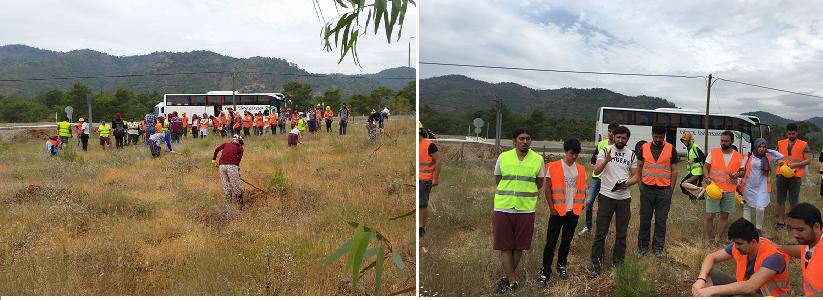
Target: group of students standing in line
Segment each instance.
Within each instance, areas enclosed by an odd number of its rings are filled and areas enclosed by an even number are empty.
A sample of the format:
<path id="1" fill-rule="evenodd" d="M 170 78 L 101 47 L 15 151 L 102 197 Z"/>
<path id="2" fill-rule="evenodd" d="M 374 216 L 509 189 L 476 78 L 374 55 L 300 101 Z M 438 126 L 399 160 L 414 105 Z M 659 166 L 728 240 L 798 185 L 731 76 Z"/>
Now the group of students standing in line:
<path id="1" fill-rule="evenodd" d="M 542 267 L 537 279 L 539 286 L 546 287 L 551 276 L 555 249 L 560 238 L 556 270 L 561 280 L 568 277 L 567 258 L 579 217 L 586 213 L 586 226 L 578 235 L 584 235 L 592 230 L 592 206 L 597 199 L 596 233 L 592 243 L 590 277 L 597 277 L 603 272 L 605 244 L 612 218 L 616 218 L 615 227 L 616 236 L 612 254 L 613 265 L 621 264 L 625 256 L 628 225 L 632 215 L 630 186 L 640 184 L 640 225 L 638 231 L 638 251 L 642 256 L 652 252 L 656 258 L 665 258 L 666 224 L 677 182 L 679 157 L 673 145 L 665 141 L 666 126 L 652 126 L 652 142 L 640 142 L 633 150 L 626 146 L 631 134 L 628 127 L 609 124 L 609 139 L 598 142 L 591 183 L 586 186 L 586 169 L 576 160 L 582 149 L 577 139 L 565 140 L 563 159 L 545 164 L 542 157 L 530 148 L 532 136 L 527 129 L 517 129 L 512 135 L 514 148 L 500 154 L 494 168 L 497 185 L 492 218 L 493 250 L 500 250 L 500 260 L 505 276 L 498 281 L 494 292 L 501 294 L 519 289 L 519 281 L 515 271 L 524 251 L 530 249 L 534 231 L 535 211 L 539 194 L 542 188 L 550 211 Z M 681 141 L 687 148 L 687 175 L 680 183 L 681 190 L 694 200 L 705 199 L 706 205 L 703 234 L 704 247 L 710 244 L 709 237 L 715 232 L 715 243 L 721 243 L 722 233 L 727 233 L 730 244 L 706 258 L 692 290 L 694 295 L 725 295 L 754 294 L 770 296 L 789 295 L 787 264 L 789 257 L 803 258 L 804 291 L 808 295 L 819 295 L 823 288 L 823 258 L 814 249 L 821 236 L 820 211 L 812 205 L 799 202 L 800 181 L 810 160 L 808 144 L 797 138 L 797 126 L 790 123 L 787 127 L 787 138 L 778 142 L 777 150 L 769 150 L 765 140 L 755 139 L 751 152 L 744 156 L 734 149 L 734 134 L 727 130 L 720 135 L 720 147 L 712 149 L 706 157 L 695 143 L 692 133 L 684 134 Z M 425 234 L 425 212 L 432 186 L 436 186 L 442 165 L 435 145 L 420 130 L 420 236 Z M 774 167 L 790 169 L 791 174 L 777 172 L 778 205 L 775 228 L 789 229 L 802 246 L 776 246 L 762 236 L 763 210 L 769 204 L 770 178 Z M 734 278 L 712 270 L 713 264 L 733 259 L 737 265 Z M 744 217 L 727 227 L 728 216 L 734 209 L 736 201 L 744 205 Z M 708 185 L 716 185 L 720 192 L 707 199 L 707 187 L 700 186 L 704 178 Z M 751 223 L 751 210 L 755 211 L 757 225 Z M 787 215 L 785 209 L 786 199 L 793 210 Z"/>

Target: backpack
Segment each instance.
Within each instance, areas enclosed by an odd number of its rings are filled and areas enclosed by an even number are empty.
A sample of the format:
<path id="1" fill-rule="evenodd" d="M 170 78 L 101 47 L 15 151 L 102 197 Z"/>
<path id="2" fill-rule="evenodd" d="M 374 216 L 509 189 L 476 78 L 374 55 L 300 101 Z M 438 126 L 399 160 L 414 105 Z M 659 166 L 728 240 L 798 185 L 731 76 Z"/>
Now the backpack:
<path id="1" fill-rule="evenodd" d="M 182 133 L 183 124 L 182 123 L 182 119 L 178 117 L 175 117 L 171 119 L 171 129 L 173 133 Z"/>
<path id="2" fill-rule="evenodd" d="M 122 121 L 118 122 L 116 121 L 114 122 L 113 123 L 113 127 L 114 133 L 118 135 L 123 134 L 124 134 L 126 130 L 125 125 Z"/>

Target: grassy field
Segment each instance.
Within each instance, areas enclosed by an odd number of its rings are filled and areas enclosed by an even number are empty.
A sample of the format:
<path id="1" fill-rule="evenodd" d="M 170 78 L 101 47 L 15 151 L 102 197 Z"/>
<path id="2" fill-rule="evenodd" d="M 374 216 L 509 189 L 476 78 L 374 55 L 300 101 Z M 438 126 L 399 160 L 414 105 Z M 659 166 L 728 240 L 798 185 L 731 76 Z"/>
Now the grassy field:
<path id="1" fill-rule="evenodd" d="M 370 143 L 361 118 L 349 126 L 349 135 L 341 137 L 335 133 L 306 134 L 303 145 L 287 149 L 285 136 L 247 137 L 241 169 L 242 178 L 267 192 L 260 192 L 246 184 L 242 187 L 251 203 L 243 212 L 225 203 L 218 172 L 210 163 L 213 149 L 225 140 L 210 136 L 204 140 L 183 139 L 176 147 L 177 155 L 164 150 L 160 159 L 151 159 L 148 147 L 132 146 L 120 151 L 113 148 L 104 151 L 91 139 L 88 153 L 65 151 L 53 160 L 44 152 L 44 139 L 26 140 L 27 134 L 6 134 L 7 139 L 0 144 L 0 242 L 0 295 L 362 295 L 372 293 L 373 271 L 368 272 L 354 291 L 344 270 L 345 258 L 325 268 L 322 261 L 355 232 L 346 222 L 360 222 L 379 230 L 396 245 L 409 271 L 415 269 L 414 234 L 414 219 L 387 220 L 415 208 L 415 188 L 403 185 L 414 183 L 415 124 L 413 116 L 399 116 L 387 121 L 386 133 Z M 388 267 L 383 277 L 384 294 L 415 285 L 414 271 L 401 274 Z M 74 139 L 70 148 L 78 148 Z"/>
<path id="2" fill-rule="evenodd" d="M 503 276 L 497 252 L 492 250 L 491 218 L 495 186 L 493 174 L 494 156 L 473 154 L 470 159 L 459 161 L 460 144 L 438 144 L 449 160 L 445 162 L 440 185 L 434 188 L 431 195 L 427 236 L 421 240 L 420 263 L 420 293 L 424 296 L 492 296 L 496 281 Z M 521 288 L 515 295 L 520 296 L 615 296 L 617 290 L 628 290 L 633 296 L 691 296 L 690 289 L 704 256 L 723 247 L 719 244 L 708 248 L 702 247 L 702 222 L 705 216 L 705 203 L 701 201 L 694 205 L 678 190 L 674 194 L 672 207 L 669 215 L 666 248 L 668 256 L 661 261 L 653 257 L 641 258 L 637 256 L 637 232 L 639 224 L 639 193 L 637 187 L 632 187 L 632 215 L 627 238 L 627 257 L 618 282 L 614 280 L 615 272 L 610 263 L 614 237 L 613 223 L 606 244 L 606 272 L 593 280 L 586 277 L 589 266 L 593 232 L 583 237 L 574 236 L 568 260 L 570 278 L 562 281 L 554 274 L 547 289 L 540 289 L 535 282 L 542 263 L 542 251 L 546 241 L 547 205 L 542 195 L 539 201 L 532 249 L 525 252 L 518 270 Z M 776 203 L 773 194 L 772 203 L 767 209 L 763 235 L 780 244 L 796 243 L 787 231 L 777 231 L 772 226 Z M 801 200 L 823 208 L 819 193 L 820 178 L 815 173 L 812 187 L 802 187 Z M 793 259 L 790 265 L 790 278 L 794 295 L 802 297 L 800 266 L 798 260 Z M 465 153 L 486 153 L 490 150 L 466 146 Z M 723 263 L 721 270 L 733 275 L 733 262 Z M 742 209 L 738 204 L 729 221 L 742 217 Z M 581 154 L 581 161 L 590 171 L 592 167 L 585 162 L 590 156 Z M 820 164 L 815 160 L 809 170 L 817 170 Z M 576 233 L 585 226 L 581 216 Z M 682 163 L 678 170 L 684 170 Z"/>

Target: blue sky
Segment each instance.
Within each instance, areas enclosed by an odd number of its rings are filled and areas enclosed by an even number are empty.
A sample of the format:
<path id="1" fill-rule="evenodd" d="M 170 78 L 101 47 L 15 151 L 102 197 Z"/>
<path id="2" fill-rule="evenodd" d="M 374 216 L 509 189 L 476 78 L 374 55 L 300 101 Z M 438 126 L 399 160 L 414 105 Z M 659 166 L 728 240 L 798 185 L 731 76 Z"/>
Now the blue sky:
<path id="1" fill-rule="evenodd" d="M 677 74 L 705 76 L 712 72 L 715 76 L 823 96 L 823 81 L 820 76 L 823 65 L 823 5 L 813 1 L 514 1 L 492 0 L 430 0 L 421 5 L 420 61 L 512 66 L 519 67 L 635 73 Z M 489 82 L 514 82 L 538 89 L 569 87 L 585 88 L 602 87 L 626 94 L 660 96 L 673 101 L 682 108 L 705 110 L 706 87 L 704 79 L 660 79 L 456 68 L 422 65 L 420 72 L 422 78 L 448 74 L 461 74 Z M 739 113 L 757 110 L 768 111 L 794 119 L 805 119 L 819 115 L 823 108 L 823 99 L 798 96 L 719 81 L 712 90 L 712 112 Z"/>
<path id="2" fill-rule="evenodd" d="M 408 38 L 416 35 L 417 21 L 417 8 L 411 6 L 407 14 L 402 38 L 398 43 L 387 44 L 384 32 L 358 39 L 362 68 L 357 68 L 349 58 L 338 65 L 338 53 L 327 53 L 322 50 L 320 36 L 321 25 L 311 0 L 240 0 L 224 1 L 202 0 L 139 0 L 119 1 L 87 0 L 0 0 L 0 44 L 24 44 L 45 49 L 63 51 L 87 48 L 119 56 L 146 54 L 156 51 L 175 51 L 208 50 L 230 56 L 244 58 L 253 56 L 276 57 L 286 59 L 311 72 L 326 73 L 373 73 L 387 68 L 407 65 Z M 323 14 L 327 20 L 338 15 L 332 0 L 321 0 Z M 417 43 L 412 39 L 412 60 Z"/>

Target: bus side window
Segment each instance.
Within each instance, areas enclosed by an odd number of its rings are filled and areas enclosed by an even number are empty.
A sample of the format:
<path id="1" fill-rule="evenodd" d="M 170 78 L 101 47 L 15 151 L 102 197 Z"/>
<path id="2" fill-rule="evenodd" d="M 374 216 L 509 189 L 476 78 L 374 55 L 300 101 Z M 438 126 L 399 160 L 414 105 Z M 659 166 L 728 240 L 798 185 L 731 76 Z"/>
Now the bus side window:
<path id="1" fill-rule="evenodd" d="M 709 123 L 709 128 L 715 130 L 725 130 L 724 122 L 724 118 L 720 116 L 710 116 Z"/>
<path id="2" fill-rule="evenodd" d="M 654 121 L 655 116 L 654 113 L 648 112 L 636 112 L 636 125 L 647 126 L 652 126 L 655 120 Z"/>

